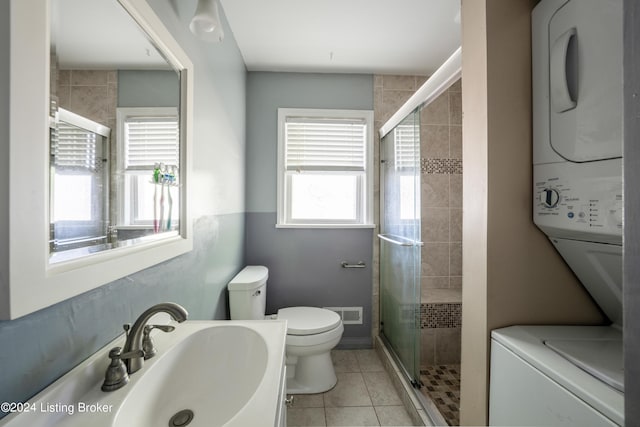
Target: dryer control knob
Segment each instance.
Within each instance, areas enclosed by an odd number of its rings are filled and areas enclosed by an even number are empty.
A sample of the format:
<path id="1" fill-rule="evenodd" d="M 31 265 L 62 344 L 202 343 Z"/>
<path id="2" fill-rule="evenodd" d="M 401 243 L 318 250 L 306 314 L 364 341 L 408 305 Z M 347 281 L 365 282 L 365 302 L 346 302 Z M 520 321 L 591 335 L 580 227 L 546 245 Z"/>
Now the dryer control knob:
<path id="1" fill-rule="evenodd" d="M 558 190 L 551 188 L 547 188 L 542 191 L 540 197 L 541 201 L 546 208 L 553 208 L 557 206 L 560 200 L 560 196 Z"/>

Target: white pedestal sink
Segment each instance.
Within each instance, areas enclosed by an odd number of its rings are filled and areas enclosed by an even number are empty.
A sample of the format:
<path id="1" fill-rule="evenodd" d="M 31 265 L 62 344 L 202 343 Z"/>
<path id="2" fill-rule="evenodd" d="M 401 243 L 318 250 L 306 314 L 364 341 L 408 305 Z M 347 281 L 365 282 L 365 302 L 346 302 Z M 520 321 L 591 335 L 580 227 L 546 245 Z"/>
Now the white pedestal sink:
<path id="1" fill-rule="evenodd" d="M 283 405 L 285 390 L 284 356 L 287 322 L 275 320 L 260 321 L 187 321 L 176 325 L 174 332 L 155 334 L 154 338 L 158 352 L 154 358 L 147 360 L 141 370 L 131 375 L 129 383 L 119 390 L 105 393 L 100 389 L 109 360 L 107 354 L 111 347 L 124 344 L 124 337 L 116 340 L 95 354 L 22 406 L 22 413 L 14 413 L 0 420 L 1 427 L 76 427 L 151 427 L 172 425 L 193 427 L 214 426 L 272 426 L 285 425 L 285 411 Z"/>

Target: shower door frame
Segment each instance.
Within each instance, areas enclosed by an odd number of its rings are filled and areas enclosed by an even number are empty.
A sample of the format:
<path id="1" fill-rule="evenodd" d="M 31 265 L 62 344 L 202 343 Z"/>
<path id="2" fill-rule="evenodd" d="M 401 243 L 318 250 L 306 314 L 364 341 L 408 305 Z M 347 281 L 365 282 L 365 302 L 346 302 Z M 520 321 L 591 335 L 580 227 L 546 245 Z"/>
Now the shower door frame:
<path id="1" fill-rule="evenodd" d="M 405 117 L 401 124 L 411 117 L 413 150 L 407 170 L 412 172 L 412 202 L 408 206 L 413 212 L 413 217 L 408 223 L 408 227 L 403 226 L 399 211 L 397 227 L 387 224 L 386 206 L 387 188 L 387 169 L 392 166 L 397 172 L 407 165 L 406 160 L 398 160 L 395 144 L 392 162 L 385 158 L 386 150 L 382 149 L 386 144 L 385 138 L 393 136 L 394 140 L 398 129 L 397 125 L 380 140 L 380 232 L 378 236 L 380 247 L 380 336 L 407 378 L 415 388 L 420 388 L 420 352 L 421 348 L 420 325 L 420 303 L 421 295 L 420 288 L 421 250 L 423 243 L 420 239 L 421 234 L 420 183 L 420 138 L 419 109 L 416 109 Z M 388 288 L 402 295 L 396 307 L 386 307 L 387 294 L 391 294 L 384 283 L 388 275 L 386 271 L 385 253 L 395 250 L 412 250 L 409 254 L 401 254 L 394 259 L 402 264 L 408 262 L 410 269 L 407 276 L 400 271 L 399 277 L 406 279 L 400 289 L 392 282 Z M 407 302 L 410 319 L 407 323 L 407 328 L 396 337 L 386 335 L 384 322 L 387 318 L 387 310 L 396 310 L 395 319 L 400 324 L 401 310 L 407 311 Z M 404 347 L 401 343 L 402 340 L 410 340 L 409 345 Z M 386 233 L 392 229 L 398 233 Z M 409 302 L 404 299 L 409 293 Z M 412 345 L 414 349 L 406 349 Z M 397 176 L 403 176 L 400 171 Z"/>

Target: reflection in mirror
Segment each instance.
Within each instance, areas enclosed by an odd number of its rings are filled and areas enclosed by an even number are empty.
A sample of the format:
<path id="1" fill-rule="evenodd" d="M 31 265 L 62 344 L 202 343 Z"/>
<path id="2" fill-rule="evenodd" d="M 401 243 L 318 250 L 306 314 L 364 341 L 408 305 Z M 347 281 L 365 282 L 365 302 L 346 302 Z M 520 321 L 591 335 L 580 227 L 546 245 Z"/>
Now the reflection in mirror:
<path id="1" fill-rule="evenodd" d="M 110 129 L 107 127 L 59 107 L 57 113 L 58 119 L 50 129 L 50 205 L 51 229 L 50 250 L 52 254 L 63 252 L 67 254 L 72 254 L 74 249 L 86 247 L 98 248 L 107 243 L 104 233 L 105 227 L 108 223 L 108 201 L 109 165 L 108 161 Z M 52 256 L 52 260 L 61 258 Z"/>
<path id="2" fill-rule="evenodd" d="M 180 77 L 116 0 L 51 0 L 51 21 L 50 214 L 50 263 L 65 261 L 108 249 L 179 235 L 180 230 L 180 129 L 179 125 Z M 85 19 L 89 15 L 100 19 Z"/>

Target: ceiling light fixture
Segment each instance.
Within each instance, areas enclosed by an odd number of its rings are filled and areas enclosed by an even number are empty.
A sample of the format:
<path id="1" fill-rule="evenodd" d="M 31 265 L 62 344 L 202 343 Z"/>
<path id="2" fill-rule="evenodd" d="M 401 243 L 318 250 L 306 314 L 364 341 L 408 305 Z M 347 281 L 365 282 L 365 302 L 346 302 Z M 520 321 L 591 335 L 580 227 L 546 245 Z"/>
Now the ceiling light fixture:
<path id="1" fill-rule="evenodd" d="M 191 21 L 189 27 L 192 33 L 203 41 L 210 42 L 220 42 L 223 40 L 224 36 L 218 10 L 218 0 L 198 0 L 196 10 L 194 16 Z"/>

